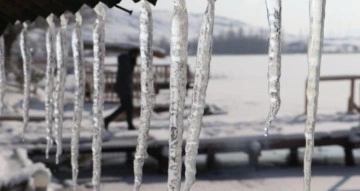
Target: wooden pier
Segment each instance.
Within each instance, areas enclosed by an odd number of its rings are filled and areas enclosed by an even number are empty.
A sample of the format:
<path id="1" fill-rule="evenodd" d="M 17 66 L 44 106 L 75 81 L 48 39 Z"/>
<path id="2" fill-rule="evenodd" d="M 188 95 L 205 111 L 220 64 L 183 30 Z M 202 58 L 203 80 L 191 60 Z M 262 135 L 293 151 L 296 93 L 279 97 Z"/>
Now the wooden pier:
<path id="1" fill-rule="evenodd" d="M 263 150 L 283 149 L 290 149 L 289 164 L 298 164 L 298 148 L 303 148 L 305 145 L 305 138 L 303 134 L 297 134 L 275 134 L 265 138 L 263 135 L 241 136 L 217 137 L 202 138 L 199 147 L 199 154 L 207 154 L 207 163 L 213 163 L 215 158 L 215 154 L 221 153 L 238 152 L 243 152 L 249 155 L 249 165 L 256 167 L 258 164 L 258 158 Z M 317 132 L 315 135 L 315 146 L 320 146 L 337 145 L 343 147 L 345 156 L 344 161 L 347 166 L 352 166 L 356 164 L 352 150 L 360 147 L 360 128 L 353 128 L 349 130 L 340 130 L 328 132 Z M 119 132 L 115 135 L 107 138 L 103 141 L 102 153 L 112 153 L 123 152 L 127 153 L 135 151 L 137 142 L 137 131 L 124 131 L 123 133 Z M 159 172 L 166 172 L 168 163 L 168 140 L 164 134 L 165 130 L 152 130 L 148 143 L 149 143 L 148 151 L 149 155 L 158 161 L 158 168 Z M 45 156 L 46 141 L 44 139 L 31 142 L 25 144 L 20 142 L 14 146 L 26 148 L 30 156 Z M 91 144 L 91 139 L 80 142 L 80 154 L 88 154 L 92 153 Z M 63 141 L 63 155 L 70 155 L 70 141 Z M 56 148 L 52 147 L 50 153 L 55 154 Z M 184 154 L 185 142 L 184 140 L 183 149 Z"/>

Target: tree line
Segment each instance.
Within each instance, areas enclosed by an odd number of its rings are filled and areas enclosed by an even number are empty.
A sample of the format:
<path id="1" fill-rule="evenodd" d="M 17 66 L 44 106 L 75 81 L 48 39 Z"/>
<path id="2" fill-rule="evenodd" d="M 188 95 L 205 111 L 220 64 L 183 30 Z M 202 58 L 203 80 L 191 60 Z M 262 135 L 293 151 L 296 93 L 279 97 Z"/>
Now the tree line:
<path id="1" fill-rule="evenodd" d="M 220 35 L 214 36 L 213 54 L 217 55 L 228 54 L 266 54 L 268 51 L 268 39 L 266 34 L 245 34 L 241 28 L 237 31 L 231 30 L 224 33 Z M 161 40 L 155 43 L 155 45 L 165 50 L 169 53 L 170 51 L 169 40 L 162 38 Z M 189 51 L 190 55 L 196 55 L 197 49 L 198 39 L 194 39 L 189 41 Z"/>

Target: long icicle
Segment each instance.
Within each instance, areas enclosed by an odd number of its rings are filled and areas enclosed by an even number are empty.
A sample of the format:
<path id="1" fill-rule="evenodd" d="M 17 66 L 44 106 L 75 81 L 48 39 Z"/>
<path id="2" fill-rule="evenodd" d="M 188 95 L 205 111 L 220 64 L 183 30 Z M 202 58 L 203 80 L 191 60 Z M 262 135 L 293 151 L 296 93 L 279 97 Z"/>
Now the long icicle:
<path id="1" fill-rule="evenodd" d="M 306 146 L 305 150 L 304 159 L 304 191 L 310 191 L 311 187 L 311 171 L 312 155 L 314 144 L 314 137 L 316 120 L 318 100 L 319 91 L 319 87 L 320 69 L 321 61 L 322 47 L 324 32 L 325 8 L 326 0 L 310 0 L 310 35 L 308 51 L 308 68 L 307 89 L 306 93 L 307 97 L 307 117 L 305 131 Z"/>
<path id="2" fill-rule="evenodd" d="M 74 114 L 72 131 L 71 146 L 71 161 L 72 169 L 73 185 L 73 189 L 76 190 L 77 181 L 78 173 L 78 166 L 79 144 L 79 140 L 80 132 L 82 117 L 82 112 L 84 104 L 85 80 L 85 70 L 83 54 L 83 43 L 81 31 L 82 19 L 81 15 L 78 11 L 75 15 L 75 24 L 74 29 L 72 35 L 72 48 L 74 64 L 75 82 L 76 87 L 75 94 Z"/>
<path id="3" fill-rule="evenodd" d="M 31 73 L 31 67 L 32 61 L 31 54 L 30 50 L 28 46 L 28 42 L 27 38 L 28 27 L 27 23 L 23 23 L 23 27 L 22 31 L 20 35 L 20 43 L 21 53 L 23 61 L 24 87 L 23 108 L 23 120 L 24 124 L 23 129 L 23 137 L 24 135 L 25 129 L 27 128 L 29 120 L 29 114 L 30 94 Z"/>
<path id="4" fill-rule="evenodd" d="M 187 73 L 187 63 L 188 55 L 187 51 L 188 45 L 188 18 L 185 0 L 173 0 L 174 12 L 172 20 L 171 51 L 170 86 L 170 117 L 169 140 L 169 155 L 168 178 L 167 191 L 179 191 L 181 186 L 182 151 L 183 131 L 184 126 L 183 117 L 183 112 L 184 110 L 187 78 L 186 71 Z"/>
<path id="5" fill-rule="evenodd" d="M 150 120 L 154 102 L 154 95 L 153 72 L 153 52 L 152 48 L 153 38 L 153 26 L 152 13 L 150 5 L 146 0 L 141 0 L 140 23 L 140 40 L 141 62 L 141 107 L 140 120 L 138 142 L 135 155 L 134 164 L 134 174 L 135 178 L 134 183 L 134 191 L 139 191 L 142 181 L 143 173 L 143 168 L 144 162 L 147 157 L 147 142 L 149 135 L 150 124 Z"/>
<path id="6" fill-rule="evenodd" d="M 6 80 L 5 63 L 5 51 L 4 38 L 2 35 L 0 38 L 0 115 L 2 115 L 4 110 L 5 105 L 4 104 L 5 89 L 6 85 Z"/>
<path id="7" fill-rule="evenodd" d="M 47 55 L 46 78 L 46 84 L 45 91 L 46 96 L 45 100 L 46 122 L 47 138 L 46 154 L 46 158 L 50 157 L 49 156 L 49 150 L 53 143 L 53 124 L 54 102 L 53 96 L 54 84 L 54 77 L 56 65 L 55 46 L 55 37 L 56 39 L 55 32 L 54 15 L 52 14 L 47 17 L 47 21 L 49 26 L 46 35 L 46 47 Z"/>
<path id="8" fill-rule="evenodd" d="M 95 8 L 97 15 L 96 19 L 93 34 L 94 48 L 94 56 L 93 77 L 94 83 L 93 106 L 93 119 L 94 123 L 93 140 L 92 146 L 93 156 L 93 177 L 92 181 L 94 190 L 96 191 L 100 191 L 101 165 L 101 156 L 102 134 L 102 130 L 104 126 L 103 115 L 103 108 L 104 78 L 104 68 L 105 46 L 105 30 L 104 26 L 105 18 L 105 8 L 103 4 L 99 3 Z"/>
<path id="9" fill-rule="evenodd" d="M 190 125 L 188 131 L 186 145 L 185 149 L 186 153 L 185 160 L 185 165 L 186 169 L 185 174 L 184 191 L 189 191 L 192 186 L 195 182 L 196 168 L 196 157 L 198 153 L 200 130 L 201 132 L 201 125 L 205 104 L 206 92 L 208 84 L 209 78 L 211 57 L 213 42 L 214 13 L 215 11 L 215 0 L 208 0 L 208 5 L 202 21 L 199 39 L 198 43 L 197 58 L 195 72 L 195 78 L 193 92 L 192 102 L 191 113 L 189 117 L 189 123 Z"/>
<path id="10" fill-rule="evenodd" d="M 62 153 L 62 137 L 63 117 L 64 103 L 65 83 L 67 72 L 67 68 L 66 70 L 68 52 L 67 49 L 66 35 L 67 19 L 63 14 L 60 18 L 61 22 L 61 27 L 57 34 L 56 39 L 56 48 L 57 70 L 56 80 L 54 108 L 55 136 L 55 141 L 57 146 L 56 155 L 56 164 L 60 163 L 59 162 L 59 158 Z"/>
<path id="11" fill-rule="evenodd" d="M 268 75 L 268 90 L 270 98 L 270 110 L 264 128 L 265 132 L 265 136 L 268 136 L 268 130 L 272 122 L 275 118 L 280 108 L 281 101 L 280 96 L 280 87 L 281 65 L 281 0 L 266 0 L 266 4 L 268 17 L 268 21 L 270 29 L 269 44 L 269 48 L 268 52 L 269 56 Z"/>

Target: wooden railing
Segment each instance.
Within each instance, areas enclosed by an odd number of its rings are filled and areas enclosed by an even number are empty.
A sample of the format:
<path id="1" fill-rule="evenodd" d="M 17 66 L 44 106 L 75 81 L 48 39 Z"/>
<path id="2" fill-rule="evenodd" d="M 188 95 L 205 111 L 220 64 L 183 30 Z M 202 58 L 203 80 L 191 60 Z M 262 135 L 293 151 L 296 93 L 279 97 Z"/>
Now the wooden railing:
<path id="1" fill-rule="evenodd" d="M 348 100 L 348 105 L 347 110 L 348 112 L 352 112 L 356 111 L 360 113 L 360 108 L 359 106 L 355 104 L 354 97 L 355 81 L 360 79 L 360 75 L 348 75 L 350 76 L 344 75 L 336 75 L 332 76 L 321 76 L 320 78 L 320 82 L 323 81 L 342 81 L 346 80 L 350 81 L 350 94 Z M 306 90 L 306 81 L 305 83 L 305 113 L 307 113 L 307 107 Z"/>
<path id="2" fill-rule="evenodd" d="M 154 84 L 155 94 L 158 94 L 160 90 L 165 89 L 169 89 L 170 85 L 170 65 L 154 65 Z M 119 99 L 115 92 L 116 74 L 116 70 L 112 70 L 106 69 L 104 75 L 105 73 L 105 86 L 104 103 L 119 103 Z M 133 92 L 134 104 L 140 104 L 140 78 L 141 70 L 140 66 L 136 66 L 134 70 L 133 79 Z M 93 82 L 92 75 L 91 71 L 88 71 L 86 76 L 86 85 L 85 102 L 92 102 L 92 92 Z M 187 89 L 192 88 L 193 78 L 188 66 L 187 79 L 188 77 Z"/>

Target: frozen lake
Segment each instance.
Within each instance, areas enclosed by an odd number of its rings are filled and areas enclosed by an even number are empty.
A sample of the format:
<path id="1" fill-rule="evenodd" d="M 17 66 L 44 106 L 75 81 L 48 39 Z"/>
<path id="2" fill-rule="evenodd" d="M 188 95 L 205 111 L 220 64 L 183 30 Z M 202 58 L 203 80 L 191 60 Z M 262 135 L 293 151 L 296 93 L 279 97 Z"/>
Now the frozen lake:
<path id="1" fill-rule="evenodd" d="M 251 120 L 266 117 L 269 105 L 267 90 L 267 55 L 249 55 L 247 56 L 214 56 L 212 60 L 211 76 L 207 96 L 208 102 L 213 102 L 222 106 L 229 110 L 229 115 L 235 114 L 243 120 Z M 282 104 L 279 114 L 281 116 L 294 113 L 301 114 L 304 110 L 304 99 L 305 82 L 307 74 L 307 55 L 283 55 L 282 60 L 281 94 Z M 342 111 L 346 111 L 350 85 L 349 81 L 344 81 L 340 82 L 320 82 L 319 113 L 332 113 Z M 337 55 L 331 54 L 324 54 L 322 60 L 321 75 L 360 75 L 360 55 L 352 54 Z M 191 64 L 196 61 L 193 57 L 188 60 Z M 356 94 L 358 95 L 359 85 L 356 85 Z M 360 100 L 356 99 L 357 103 Z"/>

